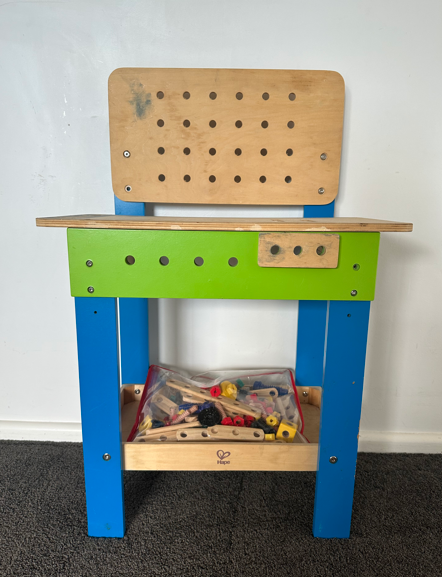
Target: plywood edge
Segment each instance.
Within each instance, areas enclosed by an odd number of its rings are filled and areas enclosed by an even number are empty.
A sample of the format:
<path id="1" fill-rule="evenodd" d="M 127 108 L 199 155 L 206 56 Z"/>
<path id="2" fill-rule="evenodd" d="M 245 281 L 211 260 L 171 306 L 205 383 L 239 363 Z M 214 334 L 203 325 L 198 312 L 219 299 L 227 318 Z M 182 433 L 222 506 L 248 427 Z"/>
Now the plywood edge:
<path id="1" fill-rule="evenodd" d="M 41 227 L 104 229 L 146 230 L 199 231 L 197 230 L 207 231 L 266 232 L 411 232 L 414 224 L 408 223 L 372 219 L 344 217 L 308 219 L 300 218 L 273 219 L 194 217 L 183 218 L 173 217 L 153 217 L 102 215 L 67 215 L 69 216 L 41 217 L 36 219 L 36 226 Z"/>

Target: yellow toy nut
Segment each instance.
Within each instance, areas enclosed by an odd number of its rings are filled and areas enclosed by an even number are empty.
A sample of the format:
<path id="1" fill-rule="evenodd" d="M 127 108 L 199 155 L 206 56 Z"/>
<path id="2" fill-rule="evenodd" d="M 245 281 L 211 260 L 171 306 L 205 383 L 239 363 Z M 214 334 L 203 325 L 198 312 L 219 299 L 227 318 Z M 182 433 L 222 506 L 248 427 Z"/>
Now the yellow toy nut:
<path id="1" fill-rule="evenodd" d="M 266 422 L 269 426 L 273 426 L 273 427 L 278 425 L 279 421 L 275 414 L 272 414 L 268 416 L 267 415 Z"/>
<path id="2" fill-rule="evenodd" d="M 265 441 L 275 441 L 275 434 L 265 434 Z"/>
<path id="3" fill-rule="evenodd" d="M 228 381 L 223 381 L 220 385 L 222 393 L 221 394 L 226 397 L 231 399 L 236 400 L 237 394 L 237 387 L 232 383 Z"/>
<path id="4" fill-rule="evenodd" d="M 178 415 L 179 415 L 185 412 L 184 409 L 180 409 L 182 410 L 178 411 Z"/>
<path id="5" fill-rule="evenodd" d="M 140 432 L 146 430 L 150 429 L 152 426 L 152 421 L 150 417 L 148 416 L 146 416 L 139 426 L 138 429 Z"/>
<path id="6" fill-rule="evenodd" d="M 276 438 L 283 441 L 288 442 L 293 442 L 295 435 L 297 431 L 297 424 L 294 423 L 285 419 L 284 418 L 281 422 L 277 432 Z"/>

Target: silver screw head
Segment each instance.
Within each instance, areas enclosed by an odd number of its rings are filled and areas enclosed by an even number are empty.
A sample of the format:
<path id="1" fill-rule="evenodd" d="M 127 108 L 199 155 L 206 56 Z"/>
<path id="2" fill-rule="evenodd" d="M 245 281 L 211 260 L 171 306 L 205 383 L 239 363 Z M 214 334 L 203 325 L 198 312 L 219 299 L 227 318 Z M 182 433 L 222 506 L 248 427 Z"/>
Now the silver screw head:
<path id="1" fill-rule="evenodd" d="M 351 296 L 353 296 L 353 297 L 357 295 L 358 294 L 357 290 L 352 290 L 351 292 Z"/>
<path id="2" fill-rule="evenodd" d="M 135 391 L 135 395 L 136 393 L 137 395 L 140 394 L 141 390 L 140 392 L 140 389 L 136 389 Z"/>
<path id="3" fill-rule="evenodd" d="M 123 154 L 123 155 L 125 158 L 129 158 L 131 154 L 130 153 L 128 150 L 125 150 Z"/>
<path id="4" fill-rule="evenodd" d="M 125 191 L 127 192 L 131 192 L 132 188 L 130 185 L 126 185 L 125 187 Z"/>
<path id="5" fill-rule="evenodd" d="M 322 195 L 323 193 L 324 195 L 325 189 L 322 187 L 321 187 L 318 189 L 318 193 Z"/>
<path id="6" fill-rule="evenodd" d="M 307 397 L 308 395 L 308 391 L 303 391 L 303 393 L 302 393 L 304 397 Z"/>
<path id="7" fill-rule="evenodd" d="M 94 287 L 90 286 L 89 286 L 87 290 L 88 290 L 89 293 L 93 293 L 94 291 Z"/>
<path id="8" fill-rule="evenodd" d="M 322 153 L 320 156 L 321 160 L 325 160 L 327 159 L 327 155 L 326 153 Z"/>
<path id="9" fill-rule="evenodd" d="M 339 459 L 335 456 L 331 456 L 329 460 L 331 464 L 335 464 L 338 460 Z"/>
<path id="10" fill-rule="evenodd" d="M 92 267 L 93 266 L 93 262 L 92 260 L 88 260 L 87 259 L 86 264 L 88 267 Z"/>
<path id="11" fill-rule="evenodd" d="M 108 461 L 111 459 L 111 455 L 109 453 L 105 453 L 104 455 L 103 453 L 103 460 Z"/>

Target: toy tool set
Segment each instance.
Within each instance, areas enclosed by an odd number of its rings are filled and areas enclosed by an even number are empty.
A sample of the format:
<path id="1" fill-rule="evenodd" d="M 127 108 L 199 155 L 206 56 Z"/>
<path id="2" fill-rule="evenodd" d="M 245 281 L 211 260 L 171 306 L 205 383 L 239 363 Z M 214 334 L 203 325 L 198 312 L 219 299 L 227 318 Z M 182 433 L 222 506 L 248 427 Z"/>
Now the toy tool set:
<path id="1" fill-rule="evenodd" d="M 227 371 L 216 376 L 210 373 L 188 378 L 177 372 L 153 365 L 150 369 L 138 409 L 135 423 L 127 440 L 146 443 L 184 441 L 225 441 L 308 442 L 303 433 L 304 423 L 293 374 L 291 370 L 247 371 Z"/>

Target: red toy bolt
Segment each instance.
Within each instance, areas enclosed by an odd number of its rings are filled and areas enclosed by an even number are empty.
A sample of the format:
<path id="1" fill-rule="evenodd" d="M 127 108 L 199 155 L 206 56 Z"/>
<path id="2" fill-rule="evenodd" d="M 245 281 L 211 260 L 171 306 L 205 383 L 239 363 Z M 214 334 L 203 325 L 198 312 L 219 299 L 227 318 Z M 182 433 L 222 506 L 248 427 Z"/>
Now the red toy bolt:
<path id="1" fill-rule="evenodd" d="M 229 426 L 233 426 L 233 422 L 231 418 L 230 417 L 226 417 L 221 421 L 221 425 Z"/>
<path id="2" fill-rule="evenodd" d="M 210 393 L 212 397 L 218 397 L 220 396 L 222 391 L 221 390 L 220 386 L 216 385 L 210 389 Z"/>
<path id="3" fill-rule="evenodd" d="M 239 416 L 235 416 L 233 420 L 233 422 L 234 426 L 243 427 L 244 425 L 244 420 L 243 418 Z"/>
<path id="4" fill-rule="evenodd" d="M 254 417 L 250 415 L 246 415 L 244 419 L 246 428 L 247 427 L 251 427 L 251 425 L 255 419 L 254 418 Z"/>

